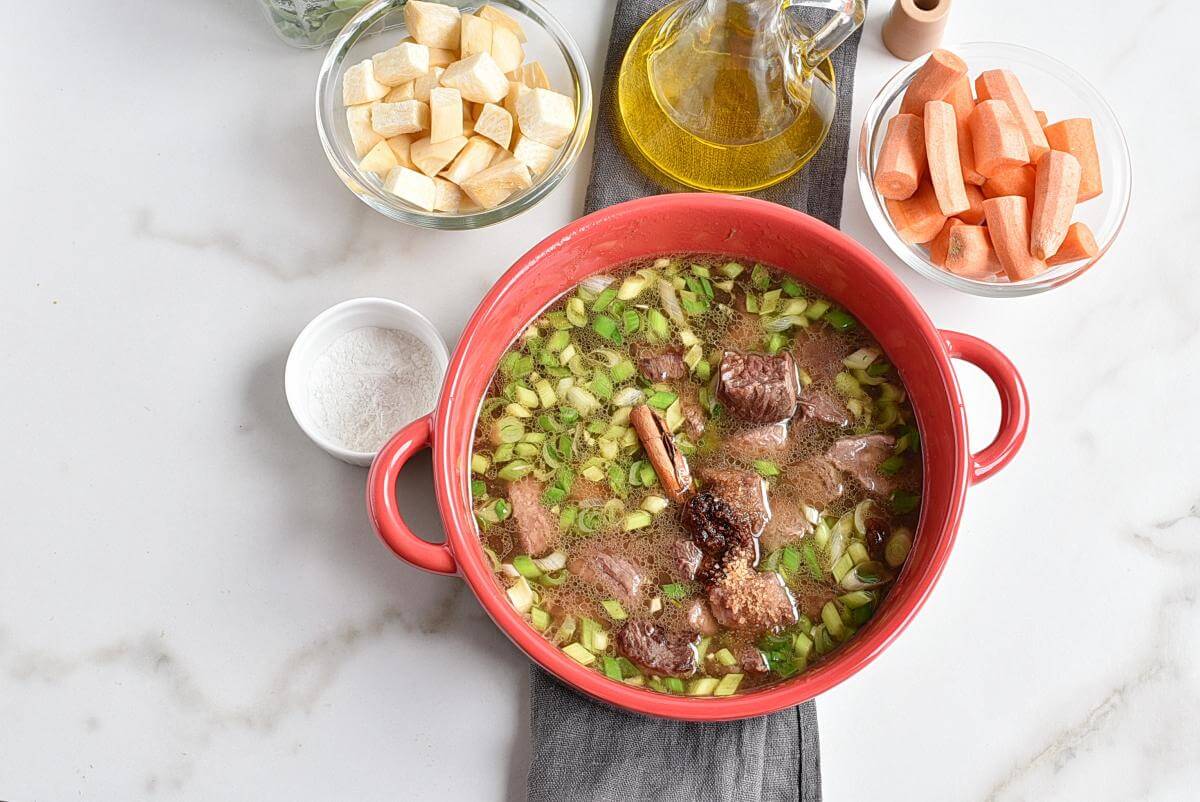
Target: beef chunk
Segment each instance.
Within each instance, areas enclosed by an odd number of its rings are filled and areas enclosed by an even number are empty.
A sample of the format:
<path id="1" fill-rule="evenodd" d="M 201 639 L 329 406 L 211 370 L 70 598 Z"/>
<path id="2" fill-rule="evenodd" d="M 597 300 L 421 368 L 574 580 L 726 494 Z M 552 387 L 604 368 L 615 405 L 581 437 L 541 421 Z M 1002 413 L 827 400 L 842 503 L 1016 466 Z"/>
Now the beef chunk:
<path id="1" fill-rule="evenodd" d="M 693 442 L 697 441 L 704 432 L 707 422 L 707 417 L 697 402 L 683 401 L 680 406 L 684 419 L 684 431 Z"/>
<path id="2" fill-rule="evenodd" d="M 695 579 L 703 557 L 703 552 L 690 540 L 676 540 L 672 547 L 672 555 L 675 567 L 680 577 L 687 580 Z"/>
<path id="3" fill-rule="evenodd" d="M 825 422 L 841 427 L 848 427 L 852 421 L 849 411 L 840 399 L 825 391 L 809 388 L 804 389 L 799 398 L 799 406 L 803 410 L 805 417 Z"/>
<path id="4" fill-rule="evenodd" d="M 758 573 L 744 560 L 738 560 L 727 565 L 723 577 L 711 586 L 708 593 L 709 607 L 719 624 L 726 628 L 756 633 L 778 630 L 794 624 L 797 619 L 795 604 L 789 591 L 776 572 Z"/>
<path id="5" fill-rule="evenodd" d="M 844 484 L 841 472 L 827 458 L 815 456 L 802 462 L 785 472 L 782 480 L 794 488 L 800 499 L 822 510 L 844 493 Z"/>
<path id="6" fill-rule="evenodd" d="M 739 458 L 751 459 L 781 452 L 788 448 L 788 428 L 786 423 L 778 422 L 743 430 L 729 435 L 722 444 L 722 448 L 729 451 Z"/>
<path id="7" fill-rule="evenodd" d="M 630 621 L 616 633 L 615 639 L 617 651 L 647 673 L 662 676 L 687 677 L 695 672 L 697 665 L 697 655 L 694 646 L 694 636 L 671 632 L 658 625 L 643 621 Z"/>
<path id="8" fill-rule="evenodd" d="M 854 350 L 853 342 L 841 334 L 825 326 L 801 329 L 796 335 L 793 351 L 798 366 L 809 374 L 815 381 L 831 381 L 836 374 L 844 369 L 842 360 Z"/>
<path id="9" fill-rule="evenodd" d="M 718 625 L 704 601 L 700 599 L 693 599 L 686 605 L 685 616 L 689 626 L 693 631 L 701 635 L 714 635 L 718 630 Z"/>
<path id="10" fill-rule="evenodd" d="M 508 487 L 508 499 L 512 506 L 513 513 L 517 526 L 517 545 L 521 552 L 536 557 L 547 553 L 559 534 L 558 518 L 540 502 L 545 485 L 535 479 L 527 477 L 510 483 Z"/>
<path id="11" fill-rule="evenodd" d="M 748 516 L 753 535 L 757 536 L 770 519 L 771 513 L 767 493 L 767 482 L 755 472 L 735 469 L 727 470 L 705 470 L 700 475 L 704 489 L 728 503 L 736 510 Z"/>
<path id="12" fill-rule="evenodd" d="M 813 531 L 814 527 L 804 515 L 801 503 L 792 497 L 776 498 L 772 505 L 772 517 L 759 538 L 764 553 L 769 553 L 785 545 L 796 541 Z"/>
<path id="13" fill-rule="evenodd" d="M 763 354 L 726 351 L 718 368 L 717 396 L 720 401 L 737 417 L 755 423 L 769 423 L 787 420 L 795 413 L 799 388 L 799 381 L 792 355 L 787 352 L 774 356 Z"/>
<path id="14" fill-rule="evenodd" d="M 622 557 L 611 555 L 602 551 L 580 554 L 572 557 L 567 566 L 569 571 L 597 589 L 607 597 L 614 598 L 631 607 L 638 603 L 645 579 L 642 571 L 637 565 Z"/>
<path id="15" fill-rule="evenodd" d="M 688 369 L 682 358 L 682 350 L 678 348 L 671 348 L 664 350 L 640 349 L 636 356 L 636 362 L 639 372 L 647 381 L 656 382 L 679 379 L 688 375 Z"/>
<path id="16" fill-rule="evenodd" d="M 834 442 L 827 451 L 826 456 L 836 467 L 852 474 L 869 493 L 880 495 L 889 493 L 896 487 L 893 479 L 882 474 L 877 470 L 880 463 L 892 456 L 896 440 L 892 436 L 884 434 L 871 435 L 842 438 Z"/>
<path id="17" fill-rule="evenodd" d="M 706 555 L 721 562 L 729 552 L 746 554 L 753 551 L 754 533 L 748 516 L 734 508 L 730 503 L 708 491 L 704 491 L 692 496 L 683 506 L 681 522 L 695 544 Z"/>

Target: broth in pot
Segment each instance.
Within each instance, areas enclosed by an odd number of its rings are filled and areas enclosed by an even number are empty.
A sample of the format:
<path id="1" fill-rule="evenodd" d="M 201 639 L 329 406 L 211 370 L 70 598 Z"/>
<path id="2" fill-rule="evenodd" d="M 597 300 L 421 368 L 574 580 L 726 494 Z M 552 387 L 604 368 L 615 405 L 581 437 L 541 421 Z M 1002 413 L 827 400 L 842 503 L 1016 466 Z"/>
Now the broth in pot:
<path id="1" fill-rule="evenodd" d="M 759 688 L 802 673 L 847 642 L 876 612 L 908 556 L 920 509 L 920 436 L 903 386 L 878 344 L 850 314 L 781 271 L 706 254 L 680 254 L 639 261 L 586 280 L 539 315 L 504 355 L 480 410 L 472 459 L 472 494 L 481 540 L 509 600 L 534 628 L 573 659 L 619 682 L 689 696 L 726 696 Z"/>

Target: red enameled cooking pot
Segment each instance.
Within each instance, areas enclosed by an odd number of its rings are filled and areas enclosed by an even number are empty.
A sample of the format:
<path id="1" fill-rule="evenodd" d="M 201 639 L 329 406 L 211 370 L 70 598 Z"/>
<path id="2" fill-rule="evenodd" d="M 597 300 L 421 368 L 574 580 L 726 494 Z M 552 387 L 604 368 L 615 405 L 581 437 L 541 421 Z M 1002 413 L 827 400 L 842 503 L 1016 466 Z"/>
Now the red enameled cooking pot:
<path id="1" fill-rule="evenodd" d="M 379 453 L 369 473 L 367 495 L 370 516 L 382 540 L 403 560 L 431 572 L 461 575 L 498 626 L 531 658 L 568 684 L 598 700 L 645 714 L 696 721 L 726 720 L 767 714 L 806 701 L 854 674 L 876 657 L 914 616 L 936 583 L 953 545 L 968 487 L 992 475 L 1013 457 L 1027 433 L 1028 402 L 1020 377 L 1008 359 L 987 343 L 965 334 L 937 330 L 906 288 L 876 257 L 844 234 L 807 215 L 767 202 L 729 195 L 673 194 L 626 202 L 579 219 L 538 244 L 501 277 L 472 316 L 453 355 L 437 410 L 400 431 Z M 583 279 L 629 260 L 674 252 L 709 252 L 780 267 L 843 305 L 871 331 L 898 369 L 912 401 L 922 437 L 924 468 L 923 507 L 913 550 L 880 612 L 844 647 L 806 673 L 763 690 L 722 698 L 683 698 L 621 684 L 580 665 L 541 637 L 509 604 L 481 548 L 471 506 L 469 462 L 477 413 L 500 356 L 525 326 L 558 297 Z M 432 544 L 415 536 L 404 523 L 394 494 L 397 476 L 409 458 L 421 448 L 432 448 L 436 496 L 446 534 L 445 544 Z M 980 453 L 970 453 L 961 393 L 950 363 L 956 357 L 982 368 L 1000 393 L 1001 421 L 996 439 Z"/>

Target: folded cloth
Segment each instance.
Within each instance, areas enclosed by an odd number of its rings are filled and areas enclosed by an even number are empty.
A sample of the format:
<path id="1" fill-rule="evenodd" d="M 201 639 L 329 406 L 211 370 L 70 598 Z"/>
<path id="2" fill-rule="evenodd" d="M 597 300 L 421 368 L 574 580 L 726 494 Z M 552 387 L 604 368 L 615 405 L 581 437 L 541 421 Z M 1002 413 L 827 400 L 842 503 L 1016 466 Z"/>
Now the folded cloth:
<path id="1" fill-rule="evenodd" d="M 816 712 L 813 702 L 770 715 L 736 722 L 690 723 L 644 717 L 599 704 L 569 689 L 535 665 L 530 677 L 532 754 L 528 782 L 529 802 L 782 802 L 821 802 L 819 743 Z M 663 187 L 640 172 L 621 150 L 617 139 L 614 92 L 617 73 L 629 41 L 647 18 L 665 4 L 666 0 L 619 0 L 615 14 L 602 89 L 591 178 L 586 200 L 586 212 L 638 197 L 663 193 Z M 832 56 L 837 80 L 838 107 L 827 141 L 807 166 L 794 177 L 755 195 L 808 213 L 834 226 L 839 224 L 849 136 L 853 75 L 861 28 Z"/>

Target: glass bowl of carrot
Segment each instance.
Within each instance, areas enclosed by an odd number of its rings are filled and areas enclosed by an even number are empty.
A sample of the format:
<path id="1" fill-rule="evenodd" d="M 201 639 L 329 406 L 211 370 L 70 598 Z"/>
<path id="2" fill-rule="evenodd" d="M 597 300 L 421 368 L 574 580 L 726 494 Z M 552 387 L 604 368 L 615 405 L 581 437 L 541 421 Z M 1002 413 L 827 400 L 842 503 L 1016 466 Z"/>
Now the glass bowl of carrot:
<path id="1" fill-rule="evenodd" d="M 1064 63 L 1033 49 L 1005 43 L 978 42 L 951 46 L 906 65 L 884 85 L 866 112 L 858 148 L 858 183 L 867 213 L 884 241 L 900 259 L 924 276 L 964 292 L 991 297 L 1018 297 L 1046 291 L 1076 278 L 1097 263 L 1114 241 L 1128 212 L 1132 173 L 1128 144 L 1112 109 L 1088 81 Z"/>

